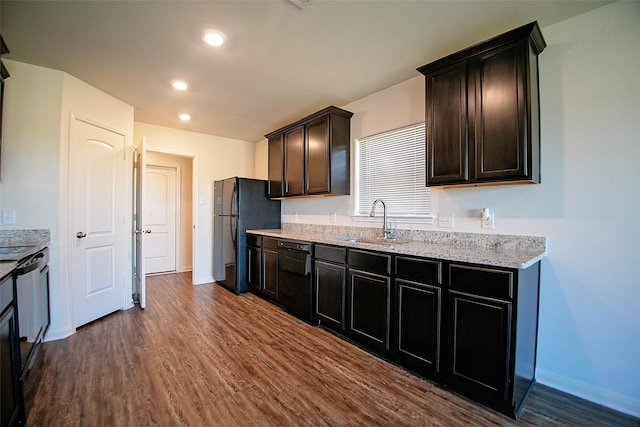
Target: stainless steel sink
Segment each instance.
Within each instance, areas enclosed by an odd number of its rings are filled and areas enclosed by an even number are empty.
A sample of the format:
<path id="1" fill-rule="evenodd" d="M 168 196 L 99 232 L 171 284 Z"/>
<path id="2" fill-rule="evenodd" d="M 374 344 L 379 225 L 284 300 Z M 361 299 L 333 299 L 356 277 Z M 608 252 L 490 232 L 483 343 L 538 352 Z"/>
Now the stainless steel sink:
<path id="1" fill-rule="evenodd" d="M 362 243 L 382 245 L 391 245 L 404 244 L 410 242 L 407 240 L 403 240 L 392 238 L 364 238 L 349 236 L 343 237 L 337 237 L 336 240 L 340 241 L 349 242 Z"/>

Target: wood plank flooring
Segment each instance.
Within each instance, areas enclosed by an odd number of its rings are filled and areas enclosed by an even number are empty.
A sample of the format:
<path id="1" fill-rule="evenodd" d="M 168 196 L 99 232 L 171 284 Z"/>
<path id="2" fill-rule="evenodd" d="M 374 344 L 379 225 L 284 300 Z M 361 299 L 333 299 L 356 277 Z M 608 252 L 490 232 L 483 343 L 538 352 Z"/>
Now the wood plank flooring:
<path id="1" fill-rule="evenodd" d="M 41 377 L 28 413 L 29 426 L 313 426 L 408 426 L 617 425 L 640 425 L 638 420 L 541 386 L 536 386 L 519 420 L 515 421 L 453 394 L 394 365 L 381 360 L 325 331 L 302 322 L 252 294 L 237 296 L 215 284 L 191 286 L 189 272 L 148 277 L 148 308 L 117 312 L 78 330 L 76 334 L 64 340 L 45 343 Z"/>

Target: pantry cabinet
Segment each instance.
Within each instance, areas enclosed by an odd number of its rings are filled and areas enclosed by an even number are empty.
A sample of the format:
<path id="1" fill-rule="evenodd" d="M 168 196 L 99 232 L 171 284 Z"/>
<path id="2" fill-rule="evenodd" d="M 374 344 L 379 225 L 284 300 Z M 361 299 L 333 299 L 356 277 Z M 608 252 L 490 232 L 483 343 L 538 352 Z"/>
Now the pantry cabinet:
<path id="1" fill-rule="evenodd" d="M 266 135 L 268 142 L 269 172 L 269 198 L 327 195 L 350 195 L 350 120 L 352 113 L 332 106 Z"/>
<path id="2" fill-rule="evenodd" d="M 417 69 L 425 76 L 426 102 L 425 110 L 426 138 L 426 186 L 453 185 L 474 185 L 504 183 L 540 183 L 540 123 L 538 77 L 538 55 L 547 47 L 537 23 L 534 22 L 464 50 L 435 61 Z"/>

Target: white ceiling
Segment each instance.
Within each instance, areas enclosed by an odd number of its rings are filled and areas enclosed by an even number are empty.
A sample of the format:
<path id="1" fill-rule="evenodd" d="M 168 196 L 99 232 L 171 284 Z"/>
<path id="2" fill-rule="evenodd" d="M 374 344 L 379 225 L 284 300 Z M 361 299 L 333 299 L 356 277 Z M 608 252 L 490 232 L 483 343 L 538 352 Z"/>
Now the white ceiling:
<path id="1" fill-rule="evenodd" d="M 604 5 L 609 1 L 416 1 L 337 1 L 314 0 L 303 10 L 286 0 L 260 1 L 130 1 L 47 1 L 1 0 L 1 32 L 11 52 L 6 58 L 64 71 L 132 105 L 138 121 L 254 142 L 262 140 L 264 134 L 330 105 L 341 106 L 418 75 L 416 68 L 443 56 L 535 20 L 544 27 Z M 204 28 L 216 28 L 226 33 L 229 41 L 221 48 L 212 48 L 201 43 L 200 34 Z M 192 87 L 186 92 L 178 93 L 169 86 L 171 79 L 186 79 Z M 181 112 L 189 112 L 193 119 L 185 124 L 176 117 Z"/>

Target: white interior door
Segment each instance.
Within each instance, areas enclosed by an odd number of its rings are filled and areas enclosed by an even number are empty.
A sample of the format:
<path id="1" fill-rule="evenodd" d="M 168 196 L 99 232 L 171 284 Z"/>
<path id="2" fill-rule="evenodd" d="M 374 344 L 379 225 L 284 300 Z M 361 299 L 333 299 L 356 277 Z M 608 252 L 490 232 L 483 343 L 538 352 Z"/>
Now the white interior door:
<path id="1" fill-rule="evenodd" d="M 175 167 L 148 165 L 146 169 L 145 186 L 145 228 L 151 233 L 146 235 L 147 244 L 146 255 L 146 274 L 154 273 L 176 271 L 176 251 L 177 179 L 177 171 Z"/>
<path id="2" fill-rule="evenodd" d="M 146 240 L 145 236 L 147 230 L 144 223 L 145 201 L 146 158 L 146 139 L 144 136 L 139 145 L 136 147 L 134 155 L 135 178 L 135 212 L 134 216 L 135 220 L 135 257 L 134 255 L 135 264 L 133 269 L 134 273 L 134 301 L 137 301 L 141 308 L 146 308 L 146 271 L 145 262 Z"/>
<path id="3" fill-rule="evenodd" d="M 78 118 L 74 117 L 72 121 L 71 134 L 71 166 L 73 173 L 71 184 L 73 188 L 72 202 L 73 208 L 72 221 L 73 239 L 71 259 L 73 279 L 74 307 L 74 324 L 76 328 L 106 315 L 123 307 L 126 278 L 125 274 L 126 244 L 127 228 L 125 221 L 126 200 L 122 197 L 122 189 L 128 187 L 125 158 L 125 147 L 126 141 L 124 135 Z"/>

